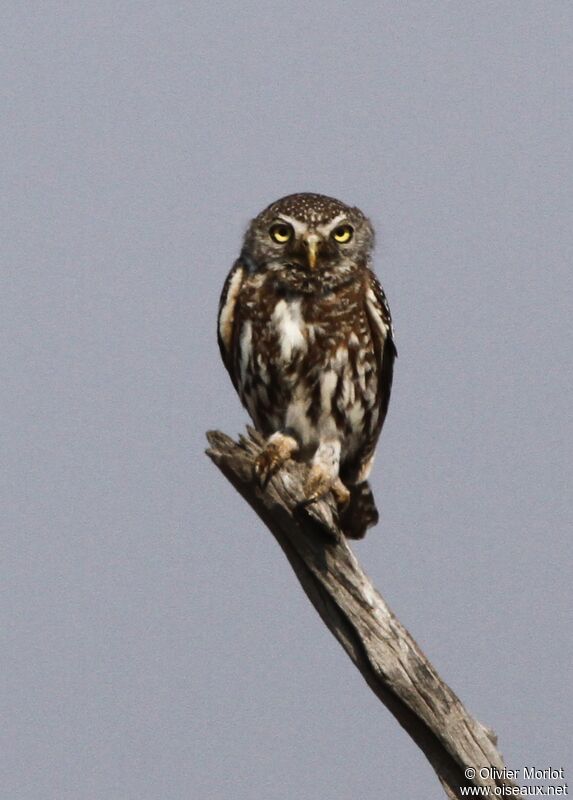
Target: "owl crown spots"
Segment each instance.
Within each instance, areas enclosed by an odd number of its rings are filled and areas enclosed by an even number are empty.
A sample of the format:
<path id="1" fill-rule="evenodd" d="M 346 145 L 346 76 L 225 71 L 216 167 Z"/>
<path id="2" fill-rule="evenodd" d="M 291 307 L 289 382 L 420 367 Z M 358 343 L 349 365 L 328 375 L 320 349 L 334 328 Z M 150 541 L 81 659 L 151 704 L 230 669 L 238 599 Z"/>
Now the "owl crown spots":
<path id="1" fill-rule="evenodd" d="M 271 219 L 280 214 L 285 214 L 301 221 L 316 224 L 325 223 L 339 215 L 347 213 L 364 220 L 364 215 L 358 208 L 350 207 L 335 198 L 313 193 L 298 193 L 286 196 L 272 203 L 258 215 L 258 219 Z"/>

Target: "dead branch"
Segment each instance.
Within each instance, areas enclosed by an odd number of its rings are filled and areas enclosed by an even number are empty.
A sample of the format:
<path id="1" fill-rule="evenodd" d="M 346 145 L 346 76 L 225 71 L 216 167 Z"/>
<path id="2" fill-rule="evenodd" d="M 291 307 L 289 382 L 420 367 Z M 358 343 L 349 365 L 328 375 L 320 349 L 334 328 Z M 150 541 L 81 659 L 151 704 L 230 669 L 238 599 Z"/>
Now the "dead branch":
<path id="1" fill-rule="evenodd" d="M 330 498 L 304 508 L 302 490 L 306 467 L 290 460 L 262 491 L 253 479 L 253 462 L 261 447 L 262 439 L 250 428 L 248 437 L 241 437 L 238 444 L 221 432 L 210 432 L 207 454 L 266 524 L 284 551 L 304 590 L 325 623 L 344 648 L 370 687 L 425 754 L 436 772 L 448 798 L 462 798 L 461 787 L 476 785 L 494 788 L 515 785 L 506 777 L 503 759 L 496 747 L 496 735 L 470 716 L 454 693 L 441 679 L 432 665 L 408 632 L 399 622 L 363 571 L 338 527 L 335 508 Z"/>

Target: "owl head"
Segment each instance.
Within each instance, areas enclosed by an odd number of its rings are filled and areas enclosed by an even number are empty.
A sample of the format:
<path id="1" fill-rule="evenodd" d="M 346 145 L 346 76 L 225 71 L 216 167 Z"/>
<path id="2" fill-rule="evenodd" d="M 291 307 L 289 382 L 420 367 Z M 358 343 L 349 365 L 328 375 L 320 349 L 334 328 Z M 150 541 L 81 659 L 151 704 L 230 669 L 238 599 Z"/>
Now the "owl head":
<path id="1" fill-rule="evenodd" d="M 246 233 L 242 254 L 243 258 L 252 271 L 268 270 L 279 273 L 289 282 L 317 279 L 330 282 L 347 277 L 356 270 L 369 264 L 374 242 L 374 232 L 370 222 L 358 208 L 348 206 L 336 199 L 313 193 L 300 193 L 287 196 L 271 204 L 252 221 Z"/>

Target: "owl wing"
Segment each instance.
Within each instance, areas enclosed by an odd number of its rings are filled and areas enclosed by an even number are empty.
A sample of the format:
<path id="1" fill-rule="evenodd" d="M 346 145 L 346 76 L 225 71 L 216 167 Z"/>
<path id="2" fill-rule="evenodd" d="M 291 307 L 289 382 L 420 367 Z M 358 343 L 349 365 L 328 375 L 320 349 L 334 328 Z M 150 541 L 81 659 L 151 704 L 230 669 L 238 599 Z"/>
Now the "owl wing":
<path id="1" fill-rule="evenodd" d="M 238 391 L 238 379 L 235 356 L 238 337 L 236 321 L 240 293 L 246 273 L 246 269 L 240 258 L 234 264 L 225 282 L 220 299 L 218 315 L 218 343 L 222 359 L 228 371 L 236 390 Z"/>
<path id="2" fill-rule="evenodd" d="M 377 403 L 379 412 L 373 445 L 375 444 L 385 419 L 389 403 L 392 384 L 394 361 L 397 355 L 397 351 L 394 340 L 394 334 L 389 306 L 382 287 L 374 274 L 368 270 L 368 285 L 366 293 L 366 309 L 370 325 L 375 357 L 378 369 L 378 392 Z"/>

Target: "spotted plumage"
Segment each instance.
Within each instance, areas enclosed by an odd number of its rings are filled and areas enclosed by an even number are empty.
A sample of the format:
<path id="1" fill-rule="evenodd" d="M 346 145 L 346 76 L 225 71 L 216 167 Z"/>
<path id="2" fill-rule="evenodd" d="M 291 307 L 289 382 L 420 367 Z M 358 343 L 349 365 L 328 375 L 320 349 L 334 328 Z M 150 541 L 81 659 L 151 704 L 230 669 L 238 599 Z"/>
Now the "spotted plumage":
<path id="1" fill-rule="evenodd" d="M 310 465 L 305 491 L 309 502 L 332 490 L 339 505 L 342 528 L 349 537 L 360 538 L 379 519 L 367 480 L 390 397 L 395 350 L 390 311 L 382 288 L 370 268 L 374 234 L 371 224 L 359 209 L 349 207 L 333 198 L 307 193 L 288 196 L 270 205 L 252 221 L 246 233 L 243 248 L 226 281 L 220 301 L 218 336 L 222 357 L 234 385 L 256 428 L 267 437 L 267 445 L 256 463 L 256 471 L 262 483 L 292 455 Z"/>

